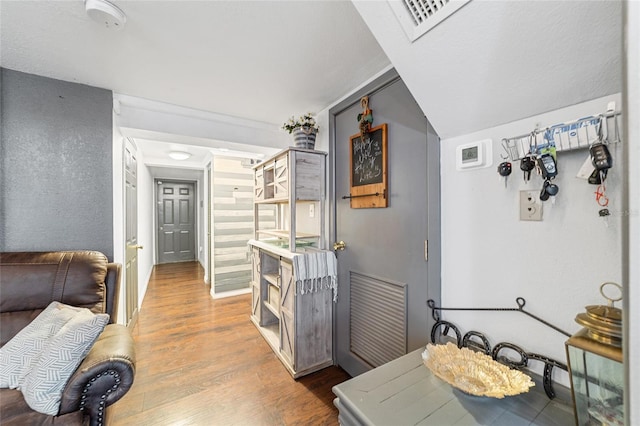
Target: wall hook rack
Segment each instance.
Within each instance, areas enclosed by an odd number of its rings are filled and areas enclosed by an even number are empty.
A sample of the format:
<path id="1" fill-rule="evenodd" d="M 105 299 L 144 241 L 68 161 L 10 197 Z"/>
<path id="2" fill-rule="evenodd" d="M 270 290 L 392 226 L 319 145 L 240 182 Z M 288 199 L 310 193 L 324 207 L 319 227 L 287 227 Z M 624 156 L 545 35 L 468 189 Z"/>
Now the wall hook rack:
<path id="1" fill-rule="evenodd" d="M 502 139 L 503 148 L 508 154 L 511 161 L 518 161 L 530 154 L 535 154 L 550 145 L 555 147 L 556 152 L 588 148 L 593 144 L 599 141 L 606 143 L 613 144 L 621 142 L 620 127 L 619 120 L 622 112 L 610 110 L 602 114 L 585 117 L 579 119 L 542 128 L 537 126 L 534 130 L 528 133 Z"/>
<path id="2" fill-rule="evenodd" d="M 427 300 L 427 304 L 432 311 L 432 316 L 435 321 L 439 321 L 440 317 L 437 311 L 447 311 L 445 310 L 454 311 L 509 311 L 520 312 L 534 319 L 568 337 L 571 337 L 571 334 L 541 318 L 524 310 L 524 307 L 526 303 L 525 299 L 521 297 L 517 297 L 516 300 L 517 308 L 447 308 L 435 306 L 435 302 L 431 299 Z"/>

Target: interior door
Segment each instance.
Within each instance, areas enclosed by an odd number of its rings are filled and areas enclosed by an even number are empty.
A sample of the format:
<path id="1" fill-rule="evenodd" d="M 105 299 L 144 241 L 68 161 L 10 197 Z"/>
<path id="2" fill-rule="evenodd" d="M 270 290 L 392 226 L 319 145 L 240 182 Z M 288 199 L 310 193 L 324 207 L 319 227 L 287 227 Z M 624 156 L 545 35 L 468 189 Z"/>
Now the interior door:
<path id="1" fill-rule="evenodd" d="M 125 180 L 125 241 L 126 245 L 125 254 L 125 322 L 128 326 L 132 326 L 135 322 L 138 310 L 138 250 L 143 247 L 138 245 L 137 230 L 137 164 L 136 147 L 132 141 L 127 140 L 125 144 L 124 162 Z"/>
<path id="2" fill-rule="evenodd" d="M 189 261 L 195 261 L 195 182 L 157 180 L 157 224 L 158 264 Z"/>
<path id="3" fill-rule="evenodd" d="M 387 148 L 388 208 L 351 208 L 349 199 L 341 198 L 350 194 L 350 136 L 358 133 L 357 116 L 362 110 L 359 100 L 335 116 L 335 219 L 336 241 L 344 240 L 345 248 L 337 252 L 339 288 L 336 315 L 336 356 L 338 364 L 353 376 L 383 364 L 427 343 L 428 265 L 425 254 L 428 224 L 427 211 L 427 120 L 402 81 L 398 80 L 369 95 L 369 106 L 373 111 L 374 127 L 387 122 L 388 127 Z"/>

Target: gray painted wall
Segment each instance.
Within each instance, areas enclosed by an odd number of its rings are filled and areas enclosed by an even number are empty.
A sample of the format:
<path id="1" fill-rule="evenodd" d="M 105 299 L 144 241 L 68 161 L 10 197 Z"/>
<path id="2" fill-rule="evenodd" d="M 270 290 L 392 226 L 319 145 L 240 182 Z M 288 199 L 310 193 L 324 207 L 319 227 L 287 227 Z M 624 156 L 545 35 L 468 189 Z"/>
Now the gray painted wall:
<path id="1" fill-rule="evenodd" d="M 1 69 L 1 92 L 0 195 L 0 251 L 23 251 L 90 249 L 102 252 L 113 260 L 112 95 L 111 91 L 32 75 L 6 69 Z"/>

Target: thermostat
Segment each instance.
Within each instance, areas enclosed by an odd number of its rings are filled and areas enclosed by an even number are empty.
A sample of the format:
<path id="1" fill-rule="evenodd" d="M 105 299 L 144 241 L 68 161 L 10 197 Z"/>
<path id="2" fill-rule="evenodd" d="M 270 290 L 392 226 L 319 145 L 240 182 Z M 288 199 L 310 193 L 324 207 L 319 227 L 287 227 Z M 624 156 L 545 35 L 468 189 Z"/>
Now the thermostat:
<path id="1" fill-rule="evenodd" d="M 456 149 L 456 170 L 462 170 L 476 168 L 482 168 L 491 166 L 492 160 L 492 139 L 487 139 L 458 146 Z"/>

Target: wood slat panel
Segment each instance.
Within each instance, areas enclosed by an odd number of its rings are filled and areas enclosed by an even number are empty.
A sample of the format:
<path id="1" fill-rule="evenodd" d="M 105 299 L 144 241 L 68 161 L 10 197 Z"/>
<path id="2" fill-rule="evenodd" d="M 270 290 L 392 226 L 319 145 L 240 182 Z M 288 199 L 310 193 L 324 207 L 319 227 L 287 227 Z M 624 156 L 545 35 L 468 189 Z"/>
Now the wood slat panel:
<path id="1" fill-rule="evenodd" d="M 226 245 L 232 243 L 238 246 L 246 246 L 249 239 L 253 238 L 254 233 L 253 216 L 254 212 L 252 200 L 253 194 L 254 178 L 252 170 L 242 166 L 242 159 L 217 157 L 213 160 L 213 178 L 212 187 L 214 219 L 212 236 L 214 248 L 213 263 L 213 281 L 216 293 L 231 290 L 249 287 L 251 279 L 251 266 L 247 255 L 234 257 L 224 256 L 214 249 L 221 244 Z M 243 197 L 239 197 L 242 191 Z"/>

